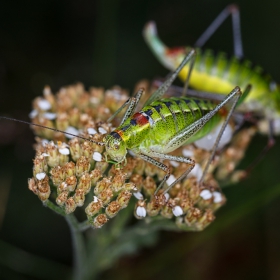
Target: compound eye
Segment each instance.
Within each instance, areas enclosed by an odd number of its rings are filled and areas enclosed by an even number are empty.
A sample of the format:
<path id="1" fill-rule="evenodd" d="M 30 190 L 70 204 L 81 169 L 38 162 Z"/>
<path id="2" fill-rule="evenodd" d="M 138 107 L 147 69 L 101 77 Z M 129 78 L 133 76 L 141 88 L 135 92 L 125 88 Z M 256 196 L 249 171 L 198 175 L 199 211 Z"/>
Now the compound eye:
<path id="1" fill-rule="evenodd" d="M 114 149 L 117 150 L 118 150 L 120 146 L 118 144 L 114 144 Z"/>

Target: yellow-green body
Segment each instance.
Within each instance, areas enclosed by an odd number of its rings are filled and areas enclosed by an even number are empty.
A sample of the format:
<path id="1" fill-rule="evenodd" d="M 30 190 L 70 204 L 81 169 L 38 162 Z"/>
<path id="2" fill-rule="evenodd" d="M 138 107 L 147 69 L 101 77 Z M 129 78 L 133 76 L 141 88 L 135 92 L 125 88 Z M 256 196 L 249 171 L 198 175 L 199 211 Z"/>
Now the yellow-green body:
<path id="1" fill-rule="evenodd" d="M 271 119 L 276 120 L 277 124 L 275 130 L 276 134 L 280 134 L 280 113 L 280 88 L 272 79 L 269 75 L 265 75 L 261 67 L 257 66 L 253 67 L 252 63 L 247 60 L 241 61 L 234 57 L 228 59 L 225 53 L 220 52 L 215 56 L 211 50 L 200 51 L 200 49 L 196 49 L 197 52 L 194 66 L 190 76 L 189 85 L 194 89 L 213 93 L 226 94 L 237 84 L 243 91 L 247 85 L 251 84 L 252 88 L 249 94 L 237 110 L 243 112 L 253 112 L 266 119 Z M 189 47 L 168 48 L 158 37 L 151 23 L 144 28 L 144 36 L 150 48 L 162 64 L 170 70 L 175 70 L 190 49 Z M 190 64 L 187 64 L 178 75 L 185 82 L 189 70 Z"/>
<path id="2" fill-rule="evenodd" d="M 245 111 L 265 112 L 266 115 L 273 117 L 274 114 L 278 114 L 280 108 L 280 104 L 276 100 L 280 101 L 280 93 L 279 89 L 273 81 L 270 76 L 264 76 L 263 71 L 260 67 L 256 67 L 252 68 L 252 64 L 249 60 L 241 61 L 234 57 L 228 60 L 228 59 L 224 53 L 218 53 L 215 57 L 211 50 L 205 50 L 203 53 L 200 49 L 196 49 L 197 53 L 196 59 L 189 83 L 192 87 L 198 90 L 216 93 L 225 94 L 231 90 L 235 85 L 239 85 L 243 90 L 248 84 L 252 84 L 252 88 L 249 95 L 244 101 L 243 105 L 238 109 Z M 174 69 L 176 69 L 182 59 L 188 51 L 189 48 L 182 49 L 182 52 L 173 54 L 170 50 L 168 54 L 168 59 L 173 61 L 174 65 Z M 179 77 L 184 81 L 186 80 L 189 69 L 189 65 L 186 65 L 179 74 Z"/>
<path id="3" fill-rule="evenodd" d="M 196 98 L 183 97 L 179 98 L 171 97 L 173 98 L 164 98 L 159 101 L 154 101 L 149 105 L 144 107 L 140 112 L 136 113 L 125 121 L 122 125 L 114 130 L 108 137 L 109 138 L 122 139 L 127 149 L 137 152 L 151 149 L 157 152 L 164 153 L 171 152 L 177 148 L 166 149 L 167 144 L 172 137 L 188 126 L 199 120 L 208 113 L 213 110 L 216 106 L 213 102 Z M 221 120 L 222 116 L 219 114 L 215 114 L 206 125 L 190 138 L 185 144 L 193 142 L 203 137 L 212 131 Z"/>

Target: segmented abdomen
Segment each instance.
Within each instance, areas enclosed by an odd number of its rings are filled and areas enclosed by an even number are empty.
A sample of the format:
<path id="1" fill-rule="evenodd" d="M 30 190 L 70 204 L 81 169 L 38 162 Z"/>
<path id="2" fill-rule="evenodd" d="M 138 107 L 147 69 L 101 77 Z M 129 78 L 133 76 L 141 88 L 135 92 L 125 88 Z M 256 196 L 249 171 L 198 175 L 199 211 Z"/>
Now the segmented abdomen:
<path id="1" fill-rule="evenodd" d="M 238 59 L 234 57 L 229 58 L 224 52 L 220 52 L 215 55 L 211 50 L 207 50 L 203 52 L 199 51 L 198 52 L 196 68 L 204 71 L 211 76 L 215 76 L 231 83 L 232 86 L 238 85 L 244 89 L 248 84 L 253 84 L 256 89 L 261 88 L 265 89 L 269 91 L 269 83 L 271 82 L 271 78 L 267 75 L 265 73 L 261 67 L 254 65 L 251 61 L 243 59 Z"/>
<path id="2" fill-rule="evenodd" d="M 144 107 L 141 111 L 136 113 L 125 121 L 121 126 L 116 129 L 113 133 L 122 138 L 126 143 L 128 149 L 138 148 L 141 145 L 149 146 L 156 145 L 160 145 L 164 146 L 168 141 L 168 140 L 182 130 L 195 122 L 212 110 L 216 105 L 210 101 L 196 98 L 181 97 L 179 98 L 173 97 L 171 98 L 164 98 L 159 101 L 152 102 L 150 105 Z M 191 137 L 191 141 L 187 142 L 192 142 L 208 134 L 220 121 L 222 117 L 220 114 L 215 114 L 201 130 Z"/>
<path id="3" fill-rule="evenodd" d="M 264 96 L 267 92 L 271 91 L 270 86 L 273 82 L 270 76 L 266 75 L 261 67 L 253 65 L 249 60 L 240 60 L 234 57 L 228 58 L 226 54 L 222 52 L 217 53 L 216 55 L 210 50 L 201 51 L 200 49 L 196 49 L 197 53 L 196 59 L 190 81 L 190 85 L 194 88 L 200 90 L 211 92 L 226 94 L 236 85 L 240 86 L 244 90 L 248 84 L 254 85 L 248 97 L 244 102 L 247 102 L 253 99 L 258 99 Z M 190 66 L 186 66 L 179 75 L 185 81 Z M 180 54 L 180 59 L 178 56 L 178 64 L 182 58 L 191 48 L 186 48 L 185 52 Z M 172 53 L 172 48 L 168 51 L 170 55 L 176 55 Z"/>
<path id="4" fill-rule="evenodd" d="M 160 101 L 156 101 L 145 107 L 138 113 L 145 117 L 149 124 L 149 128 L 145 134 L 145 138 L 148 143 L 163 145 L 173 136 L 183 129 L 189 126 L 212 110 L 216 106 L 212 102 L 200 99 L 183 97 L 179 98 L 172 97 L 172 98 L 161 99 Z M 221 119 L 221 115 L 217 114 L 191 139 L 194 141 L 204 136 L 212 130 Z"/>

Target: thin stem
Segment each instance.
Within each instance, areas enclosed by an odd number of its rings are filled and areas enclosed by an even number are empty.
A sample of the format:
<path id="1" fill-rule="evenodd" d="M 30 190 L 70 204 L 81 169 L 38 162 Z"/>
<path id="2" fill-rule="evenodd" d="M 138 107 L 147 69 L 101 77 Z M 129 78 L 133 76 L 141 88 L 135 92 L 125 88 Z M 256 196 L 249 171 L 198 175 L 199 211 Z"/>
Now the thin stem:
<path id="1" fill-rule="evenodd" d="M 65 211 L 60 207 L 56 205 L 52 202 L 49 200 L 47 200 L 43 202 L 43 205 L 49 208 L 56 213 L 60 215 L 65 217 L 66 215 Z"/>
<path id="2" fill-rule="evenodd" d="M 80 229 L 79 224 L 77 220 L 73 214 L 70 214 L 65 216 L 65 218 L 70 228 L 72 240 L 73 248 L 73 258 L 74 268 L 73 279 L 78 280 L 84 279 L 85 273 L 87 270 L 86 265 L 87 257 L 86 259 L 86 254 L 85 241 L 82 233 Z"/>
<path id="3" fill-rule="evenodd" d="M 78 226 L 79 231 L 83 232 L 84 231 L 85 231 L 90 228 L 93 227 L 89 224 L 88 220 L 86 220 L 84 221 L 79 223 Z"/>
<path id="4" fill-rule="evenodd" d="M 87 221 L 85 221 L 81 223 L 79 223 L 73 214 L 69 214 L 67 215 L 63 209 L 57 206 L 49 200 L 43 201 L 43 205 L 49 208 L 58 214 L 64 216 L 69 226 L 71 233 L 73 247 L 74 271 L 73 275 L 73 279 L 78 280 L 83 279 L 83 277 L 86 271 L 87 271 L 85 267 L 86 265 L 86 256 L 85 241 L 82 232 L 89 228 L 90 226 Z"/>

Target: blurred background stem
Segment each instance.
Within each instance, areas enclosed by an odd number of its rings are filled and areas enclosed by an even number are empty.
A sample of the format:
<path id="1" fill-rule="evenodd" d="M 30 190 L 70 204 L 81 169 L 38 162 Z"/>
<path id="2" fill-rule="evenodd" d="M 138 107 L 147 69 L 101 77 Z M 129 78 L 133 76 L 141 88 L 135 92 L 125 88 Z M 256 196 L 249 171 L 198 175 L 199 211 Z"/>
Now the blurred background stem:
<path id="1" fill-rule="evenodd" d="M 65 216 L 65 218 L 69 226 L 71 233 L 72 240 L 73 256 L 73 279 L 76 280 L 80 280 L 85 279 L 84 276 L 87 271 L 87 257 L 86 253 L 85 242 L 83 234 L 79 227 L 79 224 L 77 220 L 73 214 L 70 214 Z"/>

